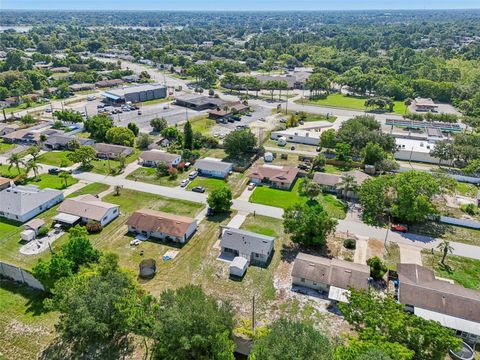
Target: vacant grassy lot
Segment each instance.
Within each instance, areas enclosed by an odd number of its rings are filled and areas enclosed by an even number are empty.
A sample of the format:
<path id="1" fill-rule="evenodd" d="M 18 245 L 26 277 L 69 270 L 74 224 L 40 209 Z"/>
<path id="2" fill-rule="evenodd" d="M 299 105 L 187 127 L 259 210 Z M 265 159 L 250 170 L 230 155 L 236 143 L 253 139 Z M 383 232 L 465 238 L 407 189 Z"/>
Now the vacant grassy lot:
<path id="1" fill-rule="evenodd" d="M 299 193 L 299 187 L 302 180 L 297 180 L 292 189 L 289 191 L 270 188 L 266 186 L 261 186 L 256 188 L 250 198 L 250 202 L 262 204 L 281 208 L 285 209 L 292 206 L 297 203 L 303 203 L 307 202 L 308 198 Z M 346 208 L 345 204 L 334 196 L 329 194 L 322 194 L 315 199 L 320 203 L 331 216 L 336 218 L 343 219 L 346 215 Z"/>
<path id="2" fill-rule="evenodd" d="M 36 179 L 31 177 L 28 181 L 28 185 L 29 184 L 35 185 L 41 188 L 49 188 L 61 190 L 78 182 L 79 179 L 73 178 L 70 174 L 66 179 L 62 178 L 57 175 L 53 175 L 46 173 L 44 174 L 40 174 Z"/>
<path id="3" fill-rule="evenodd" d="M 437 276 L 454 280 L 457 283 L 467 288 L 478 290 L 480 290 L 480 260 L 477 260 L 453 255 L 449 254 L 446 258 L 444 267 L 440 262 L 442 253 L 436 252 L 432 255 L 427 249 L 422 252 L 422 260 L 424 265 L 433 269 Z"/>
<path id="4" fill-rule="evenodd" d="M 9 178 L 13 178 L 19 175 L 19 173 L 16 167 L 17 166 L 12 166 L 9 170 L 9 166 L 11 165 L 5 164 L 1 165 L 0 166 L 0 176 Z M 24 173 L 25 171 L 25 169 L 20 166 L 20 173 Z"/>
<path id="5" fill-rule="evenodd" d="M 455 190 L 457 194 L 464 196 L 471 197 L 476 197 L 478 189 L 475 185 L 466 183 L 458 182 L 456 182 Z"/>
<path id="6" fill-rule="evenodd" d="M 438 238 L 445 239 L 451 241 L 460 242 L 477 246 L 480 246 L 480 230 L 466 228 L 433 222 L 428 222 L 424 224 L 410 225 L 410 231 L 414 233 L 425 235 Z"/>
<path id="7" fill-rule="evenodd" d="M 192 126 L 193 131 L 195 132 L 199 132 L 205 135 L 209 134 L 211 130 L 216 123 L 216 121 L 208 118 L 208 116 L 200 116 L 202 117 L 198 117 L 190 119 L 190 122 Z"/>
<path id="8" fill-rule="evenodd" d="M 108 160 L 110 159 L 104 160 L 96 159 L 91 162 L 92 168 L 87 171 L 99 174 L 106 175 L 114 173 L 117 173 L 119 166 L 119 161 L 115 160 Z M 138 159 L 140 153 L 137 149 L 131 154 L 126 159 L 125 165 L 127 165 Z"/>
<path id="9" fill-rule="evenodd" d="M 339 166 L 327 164 L 323 167 L 324 172 L 326 173 L 337 174 L 341 174 L 345 172 L 351 171 L 353 168 L 346 166 Z"/>
<path id="10" fill-rule="evenodd" d="M 141 102 L 136 105 L 140 106 L 144 106 L 153 105 L 161 103 L 165 103 L 171 101 L 172 99 L 171 100 L 168 96 L 167 98 L 157 99 L 149 100 Z"/>
<path id="11" fill-rule="evenodd" d="M 0 359 L 19 360 L 36 359 L 38 353 L 54 339 L 55 335 L 54 325 L 58 318 L 58 314 L 54 312 L 47 312 L 44 308 L 42 302 L 44 298 L 44 294 L 13 282 L 4 279 L 0 279 L 0 326 Z"/>
<path id="12" fill-rule="evenodd" d="M 70 152 L 71 151 L 51 151 L 43 154 L 38 157 L 38 162 L 40 163 L 58 167 L 67 167 L 73 165 L 73 162 L 69 160 L 67 156 Z"/>
<path id="13" fill-rule="evenodd" d="M 83 195 L 87 194 L 96 195 L 102 192 L 107 190 L 110 186 L 100 183 L 92 183 L 85 186 L 79 190 L 78 190 L 67 197 L 71 197 Z"/>
<path id="14" fill-rule="evenodd" d="M 3 154 L 11 149 L 16 146 L 13 144 L 7 144 L 2 142 L 4 141 L 0 140 L 0 154 Z"/>
<path id="15" fill-rule="evenodd" d="M 205 188 L 207 192 L 209 192 L 215 189 L 221 188 L 227 186 L 227 181 L 221 179 L 202 177 L 198 177 L 191 181 L 187 187 L 188 191 L 189 190 L 196 186 L 201 186 Z"/>
<path id="16" fill-rule="evenodd" d="M 305 100 L 304 101 L 305 104 L 319 105 L 323 106 L 344 108 L 364 111 L 365 109 L 364 103 L 368 97 L 348 96 L 336 93 L 328 95 L 325 99 Z M 406 113 L 406 105 L 401 101 L 394 101 L 394 113 L 402 114 L 402 115 Z M 302 102 L 300 100 L 296 102 Z"/>
<path id="17" fill-rule="evenodd" d="M 178 173 L 177 178 L 174 179 L 169 176 L 158 176 L 156 168 L 145 167 L 141 167 L 133 172 L 127 176 L 127 179 L 132 180 L 158 185 L 175 187 L 173 186 L 179 186 L 182 180 L 188 177 L 188 171 Z"/>
<path id="18" fill-rule="evenodd" d="M 228 186 L 232 192 L 233 198 L 239 196 L 243 191 L 249 180 L 244 173 L 234 173 L 228 176 L 227 180 L 213 178 L 203 177 L 197 177 L 191 182 L 187 185 L 187 190 L 191 190 L 195 186 L 203 186 L 207 192 L 226 186 Z"/>

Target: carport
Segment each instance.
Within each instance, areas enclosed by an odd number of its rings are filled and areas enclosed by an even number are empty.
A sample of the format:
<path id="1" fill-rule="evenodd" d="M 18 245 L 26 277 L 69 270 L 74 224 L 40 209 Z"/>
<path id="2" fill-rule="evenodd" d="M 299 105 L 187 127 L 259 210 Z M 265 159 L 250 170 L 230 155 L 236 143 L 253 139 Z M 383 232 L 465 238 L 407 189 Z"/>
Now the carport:
<path id="1" fill-rule="evenodd" d="M 72 215 L 64 213 L 59 213 L 53 218 L 54 223 L 57 223 L 67 227 L 72 227 L 78 224 L 81 220 L 82 219 L 78 216 Z"/>

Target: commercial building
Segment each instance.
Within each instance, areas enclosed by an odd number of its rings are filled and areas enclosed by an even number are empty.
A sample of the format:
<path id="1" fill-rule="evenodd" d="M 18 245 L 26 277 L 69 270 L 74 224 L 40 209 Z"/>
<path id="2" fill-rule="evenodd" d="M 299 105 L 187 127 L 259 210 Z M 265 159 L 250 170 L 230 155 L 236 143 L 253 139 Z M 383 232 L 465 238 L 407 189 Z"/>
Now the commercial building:
<path id="1" fill-rule="evenodd" d="M 416 111 L 423 112 L 437 112 L 438 110 L 438 105 L 435 104 L 431 98 L 415 98 L 413 104 L 414 106 Z"/>
<path id="2" fill-rule="evenodd" d="M 328 293 L 328 298 L 332 300 L 346 302 L 349 293 L 348 289 L 351 288 L 367 290 L 369 286 L 370 272 L 369 266 L 355 263 L 338 259 L 331 259 L 299 252 L 295 260 L 292 272 L 292 284 L 296 286 L 301 286 Z"/>
<path id="3" fill-rule="evenodd" d="M 439 164 L 441 159 L 431 156 L 430 153 L 434 148 L 435 144 L 427 141 L 421 140 L 401 138 L 396 138 L 396 147 L 394 155 L 395 159 L 399 160 Z"/>
<path id="4" fill-rule="evenodd" d="M 304 144 L 317 146 L 320 142 L 320 137 L 321 131 L 298 129 L 300 128 L 288 128 L 290 129 L 274 131 L 271 134 L 271 139 L 276 141 L 283 137 L 288 142 Z"/>
<path id="5" fill-rule="evenodd" d="M 153 210 L 147 209 L 141 209 L 132 214 L 127 221 L 128 231 L 132 233 L 141 234 L 147 237 L 152 237 L 181 243 L 185 243 L 193 234 L 196 230 L 197 226 L 197 221 L 192 218 Z"/>
<path id="6" fill-rule="evenodd" d="M 167 95 L 167 89 L 164 85 L 158 84 L 143 84 L 141 85 L 135 85 L 121 88 L 111 89 L 103 93 L 105 99 L 104 101 L 109 104 L 119 104 L 129 102 L 133 103 L 157 99 L 165 98 Z"/>
<path id="7" fill-rule="evenodd" d="M 65 200 L 58 209 L 58 214 L 54 219 L 54 221 L 71 227 L 77 223 L 86 223 L 90 221 L 98 222 L 103 227 L 119 216 L 120 212 L 119 205 L 101 201 L 98 197 L 88 194 Z"/>
<path id="8" fill-rule="evenodd" d="M 40 189 L 36 186 L 32 185 L 22 186 L 11 187 L 4 190 L 0 191 L 0 216 L 5 218 L 23 223 L 61 202 L 64 197 L 61 191 L 48 188 Z"/>
<path id="9" fill-rule="evenodd" d="M 189 94 L 186 94 L 175 97 L 175 105 L 186 107 L 195 110 L 199 111 L 209 109 L 218 108 L 222 109 L 222 108 L 229 103 L 219 98 L 204 96 L 205 95 Z"/>

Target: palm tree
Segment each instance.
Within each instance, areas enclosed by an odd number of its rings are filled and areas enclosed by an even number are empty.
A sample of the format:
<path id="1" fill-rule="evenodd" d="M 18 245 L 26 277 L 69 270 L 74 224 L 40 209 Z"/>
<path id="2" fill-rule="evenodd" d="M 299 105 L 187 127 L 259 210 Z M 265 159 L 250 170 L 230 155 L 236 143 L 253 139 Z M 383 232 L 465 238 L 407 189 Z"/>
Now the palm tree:
<path id="1" fill-rule="evenodd" d="M 64 171 L 61 171 L 63 172 L 60 172 L 58 176 L 63 179 L 64 183 L 64 184 L 65 189 L 68 185 L 68 180 L 69 176 L 70 176 L 68 172 Z"/>
<path id="2" fill-rule="evenodd" d="M 36 145 L 32 146 L 28 149 L 28 153 L 32 156 L 33 160 L 35 160 L 36 161 L 39 154 L 41 150 L 40 146 Z"/>
<path id="3" fill-rule="evenodd" d="M 8 160 L 9 164 L 8 170 L 10 171 L 10 170 L 14 165 L 17 169 L 19 175 L 21 172 L 20 168 L 20 164 L 24 165 L 24 163 L 18 154 L 14 153 L 15 154 L 11 154 Z"/>
<path id="4" fill-rule="evenodd" d="M 349 174 L 344 174 L 346 175 L 343 175 L 340 182 L 337 186 L 337 189 L 341 190 L 342 196 L 346 199 L 350 191 L 355 192 L 358 187 L 358 185 L 356 181 L 354 176 Z"/>
<path id="5" fill-rule="evenodd" d="M 441 262 L 442 265 L 445 266 L 445 260 L 448 253 L 452 253 L 454 249 L 451 245 L 450 247 L 450 242 L 447 240 L 442 240 L 442 241 L 437 247 L 437 249 L 441 250 L 443 252 Z"/>
<path id="6" fill-rule="evenodd" d="M 39 168 L 40 168 L 35 159 L 31 158 L 33 159 L 28 160 L 26 164 L 25 163 L 27 175 L 30 171 L 33 171 L 34 173 L 34 177 L 37 178 Z"/>

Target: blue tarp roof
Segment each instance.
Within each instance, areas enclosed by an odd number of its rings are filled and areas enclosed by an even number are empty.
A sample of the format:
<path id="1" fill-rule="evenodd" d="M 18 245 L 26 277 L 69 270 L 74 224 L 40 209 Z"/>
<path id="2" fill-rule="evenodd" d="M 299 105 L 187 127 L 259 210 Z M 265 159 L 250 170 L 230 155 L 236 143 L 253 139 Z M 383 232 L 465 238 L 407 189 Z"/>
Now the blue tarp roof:
<path id="1" fill-rule="evenodd" d="M 113 100 L 117 100 L 121 99 L 121 97 L 117 95 L 107 92 L 104 92 L 102 95 Z"/>

